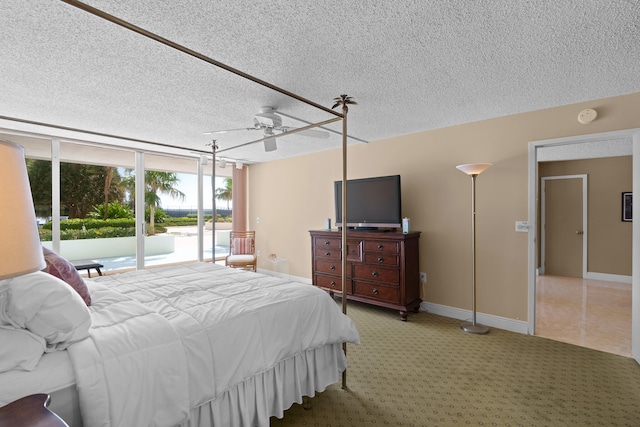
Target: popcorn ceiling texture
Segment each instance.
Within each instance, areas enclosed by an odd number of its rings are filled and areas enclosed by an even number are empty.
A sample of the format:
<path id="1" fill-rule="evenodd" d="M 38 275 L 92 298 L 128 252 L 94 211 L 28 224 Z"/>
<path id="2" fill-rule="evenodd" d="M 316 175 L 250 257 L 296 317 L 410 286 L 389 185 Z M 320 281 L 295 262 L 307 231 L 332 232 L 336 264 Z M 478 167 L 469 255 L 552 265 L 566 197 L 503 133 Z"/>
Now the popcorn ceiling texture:
<path id="1" fill-rule="evenodd" d="M 252 2 L 196 0 L 177 2 L 87 0 L 88 4 L 233 67 L 330 108 L 334 97 L 346 92 L 360 104 L 349 109 L 349 134 L 361 140 L 371 141 L 458 124 L 640 91 L 637 66 L 640 62 L 640 2 L 619 0 L 534 0 L 523 2 L 508 0 L 406 0 L 399 2 L 362 0 L 298 2 L 274 0 Z M 210 137 L 202 134 L 210 130 L 250 127 L 261 106 L 272 106 L 289 116 L 316 123 L 332 116 L 117 26 L 60 1 L 30 0 L 4 0 L 0 17 L 0 55 L 3 59 L 0 83 L 0 115 L 206 150 Z M 342 141 L 337 135 L 325 140 L 295 135 L 278 139 L 278 151 L 265 153 L 260 143 L 229 152 L 227 156 L 258 162 L 338 147 Z M 241 131 L 217 136 L 222 149 L 262 137 L 260 132 Z M 284 117 L 283 125 L 303 127 L 304 122 Z M 339 123 L 327 127 L 340 131 Z"/>

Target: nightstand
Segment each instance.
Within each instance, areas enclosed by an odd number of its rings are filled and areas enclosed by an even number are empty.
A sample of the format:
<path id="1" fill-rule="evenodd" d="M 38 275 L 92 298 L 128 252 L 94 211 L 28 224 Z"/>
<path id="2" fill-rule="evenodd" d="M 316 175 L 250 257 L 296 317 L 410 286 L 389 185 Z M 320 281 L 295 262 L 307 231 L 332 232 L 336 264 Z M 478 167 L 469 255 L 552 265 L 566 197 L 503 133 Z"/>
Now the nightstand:
<path id="1" fill-rule="evenodd" d="M 0 427 L 69 427 L 66 423 L 54 413 L 47 408 L 50 400 L 50 396 L 46 394 L 36 394 L 24 397 L 0 408 Z"/>

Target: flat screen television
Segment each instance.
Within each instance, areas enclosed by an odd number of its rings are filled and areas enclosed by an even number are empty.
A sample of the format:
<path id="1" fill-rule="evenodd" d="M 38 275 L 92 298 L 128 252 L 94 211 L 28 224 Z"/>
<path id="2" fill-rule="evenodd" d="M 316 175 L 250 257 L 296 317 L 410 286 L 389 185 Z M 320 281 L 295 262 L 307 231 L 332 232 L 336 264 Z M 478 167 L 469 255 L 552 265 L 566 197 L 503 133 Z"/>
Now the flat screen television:
<path id="1" fill-rule="evenodd" d="M 343 222 L 342 213 L 342 181 L 334 181 L 334 189 L 336 226 L 342 228 L 344 222 L 348 228 L 361 229 L 401 228 L 402 224 L 401 207 L 401 192 L 400 175 L 347 180 L 347 219 Z"/>

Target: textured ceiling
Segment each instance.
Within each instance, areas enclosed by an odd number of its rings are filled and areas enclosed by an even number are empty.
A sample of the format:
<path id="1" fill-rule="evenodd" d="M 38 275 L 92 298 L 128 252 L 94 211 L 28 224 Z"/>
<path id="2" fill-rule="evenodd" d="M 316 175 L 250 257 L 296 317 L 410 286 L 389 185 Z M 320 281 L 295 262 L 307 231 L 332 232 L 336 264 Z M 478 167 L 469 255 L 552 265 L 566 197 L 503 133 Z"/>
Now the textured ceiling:
<path id="1" fill-rule="evenodd" d="M 380 1 L 364 0 L 267 1 L 213 0 L 154 1 L 140 0 L 86 0 L 88 4 L 188 48 L 329 108 L 334 97 L 346 93 L 360 104 L 350 109 L 348 126 L 354 144 L 463 123 L 639 91 L 640 37 L 640 2 L 633 0 L 528 0 L 426 0 Z M 134 33 L 63 2 L 54 0 L 2 0 L 0 19 L 0 116 L 9 117 L 205 150 L 212 137 L 202 134 L 209 130 L 252 127 L 253 116 L 263 106 L 272 106 L 285 115 L 283 124 L 297 127 L 333 116 Z M 215 136 L 225 157 L 253 162 L 262 162 L 341 146 L 337 134 L 323 140 L 296 135 L 278 139 L 278 151 L 265 153 L 260 143 L 229 151 L 232 146 L 259 138 L 261 132 L 241 131 Z M 326 128 L 340 130 L 339 122 Z"/>

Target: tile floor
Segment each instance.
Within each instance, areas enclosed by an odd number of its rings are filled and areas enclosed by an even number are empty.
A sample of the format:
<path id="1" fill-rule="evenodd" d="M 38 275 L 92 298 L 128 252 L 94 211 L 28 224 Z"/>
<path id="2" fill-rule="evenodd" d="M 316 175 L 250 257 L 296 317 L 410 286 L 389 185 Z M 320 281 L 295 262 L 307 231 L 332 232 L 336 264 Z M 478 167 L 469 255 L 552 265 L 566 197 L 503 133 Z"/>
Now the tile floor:
<path id="1" fill-rule="evenodd" d="M 577 278 L 541 275 L 537 280 L 536 305 L 536 328 L 535 335 L 542 337 L 629 357 L 631 356 L 631 284 Z"/>

